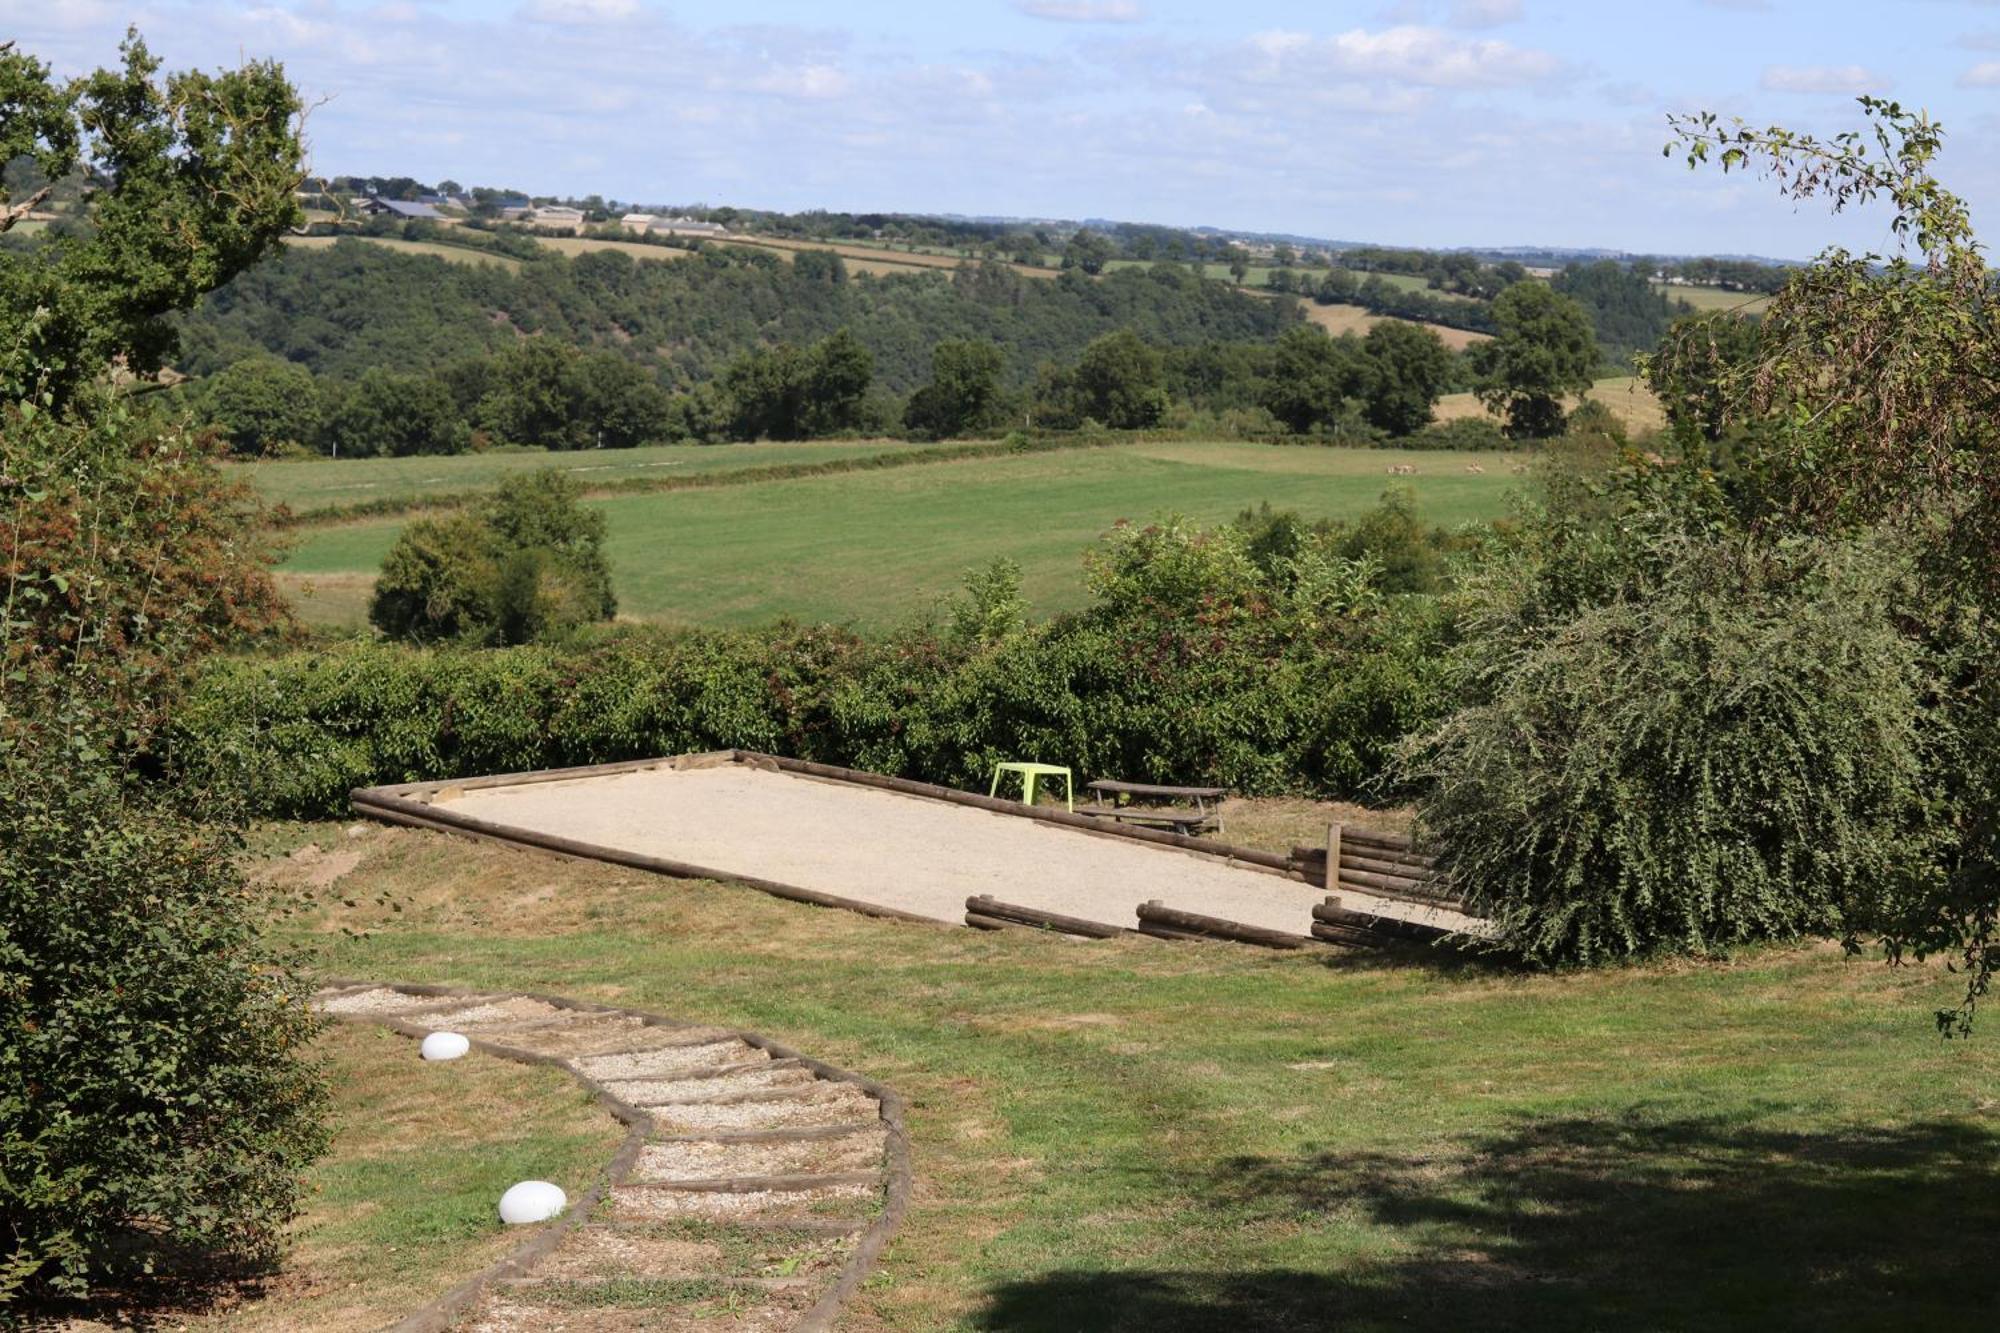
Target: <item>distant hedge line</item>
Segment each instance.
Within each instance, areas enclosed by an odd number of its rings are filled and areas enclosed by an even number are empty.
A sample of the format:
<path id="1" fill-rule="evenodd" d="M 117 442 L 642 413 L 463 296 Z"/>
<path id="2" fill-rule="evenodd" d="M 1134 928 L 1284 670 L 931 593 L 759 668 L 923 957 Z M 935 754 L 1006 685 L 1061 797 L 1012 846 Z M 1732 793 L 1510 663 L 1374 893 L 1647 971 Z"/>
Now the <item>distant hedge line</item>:
<path id="1" fill-rule="evenodd" d="M 964 644 L 946 632 L 914 632 L 870 643 L 844 631 L 785 627 L 763 633 L 625 632 L 584 646 L 422 650 L 376 643 L 209 664 L 179 713 L 165 759 L 188 777 L 242 787 L 254 811 L 272 817 L 333 817 L 356 786 L 596 763 L 736 746 L 968 788 L 982 787 L 996 759 L 1025 758 L 1070 765 L 1080 776 L 1223 784 L 1244 793 L 1358 795 L 1377 779 L 1396 740 L 1438 715 L 1443 701 L 1439 645 L 1443 618 L 1429 598 L 1314 635 L 1268 632 L 1272 626 L 1142 622 L 1080 614 L 983 644 Z"/>

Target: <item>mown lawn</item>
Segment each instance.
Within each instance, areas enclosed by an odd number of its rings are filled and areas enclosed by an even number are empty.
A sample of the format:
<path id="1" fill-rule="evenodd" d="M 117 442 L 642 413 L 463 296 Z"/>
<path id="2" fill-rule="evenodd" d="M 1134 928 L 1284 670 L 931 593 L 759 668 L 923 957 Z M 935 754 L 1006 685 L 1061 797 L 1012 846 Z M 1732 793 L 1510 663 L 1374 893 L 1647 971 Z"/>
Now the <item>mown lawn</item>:
<path id="1" fill-rule="evenodd" d="M 933 1330 L 1644 1329 L 1944 1329 L 1976 1326 L 2000 1285 L 1982 1252 L 2000 1219 L 1994 1179 L 2000 1033 L 1942 1044 L 1928 1016 L 1955 988 L 1939 971 L 1844 961 L 1833 947 L 1748 952 L 1734 961 L 1543 977 L 1435 960 L 1275 956 L 1235 946 L 1077 941 L 875 921 L 715 885 L 666 881 L 407 831 L 373 830 L 353 839 L 326 825 L 300 832 L 360 852 L 338 895 L 367 905 L 386 888 L 404 909 L 334 909 L 314 934 L 329 972 L 387 979 L 546 989 L 756 1029 L 894 1085 L 909 1098 L 918 1182 L 913 1210 L 846 1328 Z"/>
<path id="2" fill-rule="evenodd" d="M 1022 565 L 1025 590 L 1038 614 L 1082 604 L 1081 552 L 1121 518 L 1142 522 L 1171 511 L 1213 524 L 1266 501 L 1314 518 L 1350 518 L 1373 506 L 1392 482 L 1410 486 L 1424 521 L 1448 527 L 1504 514 L 1517 460 L 1511 456 L 1209 443 L 1156 443 L 1008 457 L 696 490 L 616 496 L 594 501 L 609 516 L 608 550 L 622 615 L 707 625 L 755 625 L 784 616 L 882 627 L 921 611 L 960 585 L 964 571 L 1006 556 Z M 283 570 L 293 576 L 366 575 L 376 570 L 406 519 L 352 522 L 304 532 Z M 1413 464 L 1417 476 L 1390 478 L 1388 468 Z"/>

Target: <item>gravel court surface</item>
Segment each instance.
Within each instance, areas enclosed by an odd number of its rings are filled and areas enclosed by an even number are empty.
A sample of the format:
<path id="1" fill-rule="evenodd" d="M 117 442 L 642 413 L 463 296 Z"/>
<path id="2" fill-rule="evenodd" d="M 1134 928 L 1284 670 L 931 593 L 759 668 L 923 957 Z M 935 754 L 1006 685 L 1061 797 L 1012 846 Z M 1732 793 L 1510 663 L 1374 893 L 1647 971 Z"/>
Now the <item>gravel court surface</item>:
<path id="1" fill-rule="evenodd" d="M 1324 890 L 1201 855 L 1117 839 L 935 800 L 740 765 L 677 770 L 662 768 L 568 780 L 469 790 L 436 803 L 455 812 L 527 830 L 779 882 L 962 925 L 967 897 L 986 893 L 1007 902 L 1123 927 L 1136 926 L 1136 907 L 1155 898 L 1174 908 L 1305 936 Z M 1456 928 L 1470 923 L 1457 914 L 1342 891 L 1345 906 Z"/>

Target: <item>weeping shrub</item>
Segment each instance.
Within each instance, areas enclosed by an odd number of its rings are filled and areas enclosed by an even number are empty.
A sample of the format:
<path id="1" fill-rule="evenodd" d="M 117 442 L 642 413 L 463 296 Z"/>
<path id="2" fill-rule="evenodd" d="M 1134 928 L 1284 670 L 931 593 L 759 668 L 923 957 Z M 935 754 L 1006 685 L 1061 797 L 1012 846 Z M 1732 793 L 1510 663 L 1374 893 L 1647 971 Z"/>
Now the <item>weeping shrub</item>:
<path id="1" fill-rule="evenodd" d="M 1645 585 L 1547 624 L 1516 616 L 1510 589 L 1494 589 L 1464 648 L 1475 702 L 1416 740 L 1405 754 L 1406 771 L 1426 784 L 1421 820 L 1468 899 L 1532 960 L 1583 963 L 1666 953 L 1708 954 L 1740 941 L 1847 933 L 1853 923 L 1879 921 L 1931 864 L 1923 811 L 1931 684 L 1922 646 L 1896 628 L 1896 564 L 1866 547 L 1801 542 L 1776 549 L 1740 539 L 1664 539 Z"/>

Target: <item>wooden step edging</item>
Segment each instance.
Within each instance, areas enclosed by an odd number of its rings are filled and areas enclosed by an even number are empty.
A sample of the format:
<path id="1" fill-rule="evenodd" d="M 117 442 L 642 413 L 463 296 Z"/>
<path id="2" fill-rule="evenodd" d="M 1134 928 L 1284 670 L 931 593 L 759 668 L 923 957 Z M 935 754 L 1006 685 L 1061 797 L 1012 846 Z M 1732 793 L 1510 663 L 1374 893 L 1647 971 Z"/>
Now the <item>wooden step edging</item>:
<path id="1" fill-rule="evenodd" d="M 688 1045 L 735 1040 L 814 1073 L 820 1080 L 854 1086 L 877 1102 L 879 1120 L 803 1129 L 659 1135 L 647 1110 L 628 1103 L 579 1070 L 572 1059 L 521 1049 L 473 1032 L 462 1034 L 475 1049 L 517 1063 L 561 1069 L 583 1085 L 627 1130 L 598 1183 L 505 1256 L 389 1326 L 384 1333 L 446 1333 L 492 1288 L 521 1282 L 576 1229 L 588 1224 L 614 1188 L 717 1190 L 736 1182 L 633 1182 L 630 1178 L 648 1142 L 756 1142 L 831 1138 L 883 1129 L 884 1152 L 882 1172 L 821 1175 L 809 1189 L 838 1184 L 881 1181 L 883 1193 L 881 1210 L 865 1223 L 840 1222 L 826 1233 L 859 1236 L 836 1277 L 817 1302 L 792 1325 L 793 1333 L 828 1333 L 846 1304 L 872 1272 L 908 1209 L 912 1190 L 912 1164 L 903 1099 L 886 1085 L 817 1060 L 759 1034 L 670 1019 L 642 1011 L 530 991 L 500 991 L 337 978 L 324 981 L 314 997 L 320 1002 L 379 989 L 409 996 L 435 996 L 441 1003 L 412 1010 L 331 1014 L 342 1022 L 377 1024 L 417 1041 L 438 1028 L 415 1020 L 470 1003 L 525 999 L 577 1013 L 639 1019 L 642 1026 L 721 1034 Z M 607 1051 L 574 1058 L 591 1059 L 622 1052 Z"/>

